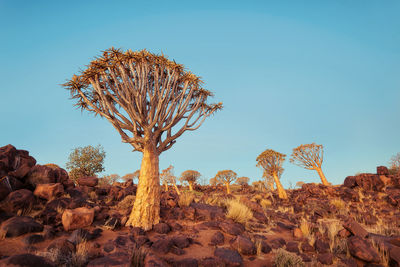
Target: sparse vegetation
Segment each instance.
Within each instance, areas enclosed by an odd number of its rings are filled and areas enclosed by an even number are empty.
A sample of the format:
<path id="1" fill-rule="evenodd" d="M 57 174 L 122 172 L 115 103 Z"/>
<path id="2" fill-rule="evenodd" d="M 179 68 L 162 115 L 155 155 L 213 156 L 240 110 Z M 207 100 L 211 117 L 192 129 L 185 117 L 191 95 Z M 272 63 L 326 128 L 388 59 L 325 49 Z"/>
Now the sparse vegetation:
<path id="1" fill-rule="evenodd" d="M 193 187 L 196 182 L 201 176 L 201 175 L 198 171 L 192 170 L 186 170 L 181 174 L 180 181 L 183 182 L 187 182 L 189 186 L 190 191 L 193 191 Z"/>
<path id="2" fill-rule="evenodd" d="M 281 248 L 276 251 L 276 253 L 274 263 L 276 267 L 301 267 L 305 266 L 304 262 L 303 262 L 302 258 L 294 253 L 289 252 Z"/>
<path id="3" fill-rule="evenodd" d="M 180 207 L 186 207 L 190 205 L 193 201 L 195 199 L 195 195 L 190 192 L 184 192 L 180 194 L 179 197 L 178 203 Z"/>
<path id="4" fill-rule="evenodd" d="M 219 171 L 214 178 L 217 184 L 223 184 L 226 186 L 227 194 L 230 194 L 231 192 L 230 188 L 230 184 L 234 182 L 237 178 L 237 174 L 234 171 L 230 170 L 222 170 L 224 171 Z"/>
<path id="5" fill-rule="evenodd" d="M 128 195 L 121 201 L 117 204 L 117 209 L 120 210 L 127 210 L 132 208 L 135 200 L 135 196 L 133 195 Z"/>
<path id="6" fill-rule="evenodd" d="M 253 217 L 253 214 L 251 210 L 245 205 L 238 200 L 234 199 L 229 199 L 225 201 L 225 204 L 227 208 L 227 212 L 226 216 L 231 219 L 235 221 L 244 225 Z"/>

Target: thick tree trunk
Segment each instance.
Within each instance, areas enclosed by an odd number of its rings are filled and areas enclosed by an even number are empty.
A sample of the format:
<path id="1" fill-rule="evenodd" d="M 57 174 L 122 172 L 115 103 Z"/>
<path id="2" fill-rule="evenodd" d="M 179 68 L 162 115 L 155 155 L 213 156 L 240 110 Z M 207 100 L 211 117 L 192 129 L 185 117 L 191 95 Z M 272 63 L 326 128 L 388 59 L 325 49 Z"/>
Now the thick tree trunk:
<path id="1" fill-rule="evenodd" d="M 189 187 L 190 191 L 193 191 L 193 187 L 192 183 L 189 182 Z"/>
<path id="2" fill-rule="evenodd" d="M 287 194 L 280 182 L 279 178 L 278 178 L 277 174 L 274 173 L 273 177 L 278 191 L 278 194 L 279 198 L 284 199 L 288 199 Z"/>
<path id="3" fill-rule="evenodd" d="M 230 188 L 230 184 L 228 183 L 226 183 L 227 194 L 230 194 L 231 192 Z"/>
<path id="4" fill-rule="evenodd" d="M 174 186 L 178 195 L 180 195 L 180 191 L 176 184 L 174 184 Z"/>
<path id="5" fill-rule="evenodd" d="M 138 187 L 136 195 L 135 203 L 129 218 L 126 224 L 128 226 L 140 227 L 147 231 L 152 229 L 153 225 L 159 223 L 160 219 L 160 193 L 159 170 L 159 156 L 154 146 L 149 146 L 144 148 L 140 174 L 140 178 L 138 183 Z"/>
<path id="6" fill-rule="evenodd" d="M 165 191 L 168 191 L 168 184 L 166 182 L 164 186 L 165 186 Z"/>
<path id="7" fill-rule="evenodd" d="M 322 182 L 322 184 L 327 186 L 330 185 L 327 180 L 321 168 L 319 167 L 317 167 L 316 170 L 318 174 L 319 175 Z"/>

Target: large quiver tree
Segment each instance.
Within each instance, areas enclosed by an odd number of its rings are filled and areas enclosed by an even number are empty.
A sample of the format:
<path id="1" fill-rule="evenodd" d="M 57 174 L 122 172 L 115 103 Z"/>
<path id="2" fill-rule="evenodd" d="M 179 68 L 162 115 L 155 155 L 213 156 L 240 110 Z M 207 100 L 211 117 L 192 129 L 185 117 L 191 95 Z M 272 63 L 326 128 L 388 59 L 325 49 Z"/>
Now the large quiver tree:
<path id="1" fill-rule="evenodd" d="M 329 185 L 329 184 L 322 170 L 323 156 L 323 146 L 313 143 L 311 144 L 303 144 L 293 149 L 292 156 L 291 154 L 290 162 L 309 170 L 316 170 L 321 180 L 324 185 Z"/>
<path id="2" fill-rule="evenodd" d="M 273 177 L 274 180 L 277 187 L 279 197 L 283 199 L 287 199 L 287 194 L 282 185 L 280 182 L 280 177 L 283 171 L 282 165 L 285 160 L 286 155 L 282 154 L 271 149 L 267 149 L 258 156 L 256 160 L 257 162 L 257 166 L 262 168 L 264 171 L 264 176 L 269 176 Z"/>
<path id="3" fill-rule="evenodd" d="M 222 104 L 210 104 L 206 101 L 213 93 L 202 88 L 202 82 L 199 77 L 185 70 L 183 66 L 174 62 L 161 55 L 156 55 L 144 50 L 136 52 L 129 50 L 125 52 L 112 48 L 107 50 L 99 57 L 95 59 L 79 75 L 75 75 L 63 85 L 77 102 L 77 106 L 106 118 L 120 134 L 123 142 L 131 144 L 135 150 L 143 153 L 140 176 L 136 198 L 130 217 L 126 224 L 143 228 L 148 231 L 153 225 L 159 222 L 160 197 L 159 176 L 159 155 L 164 151 L 168 150 L 185 131 L 190 131 L 198 129 L 206 118 L 218 110 L 222 108 Z"/>

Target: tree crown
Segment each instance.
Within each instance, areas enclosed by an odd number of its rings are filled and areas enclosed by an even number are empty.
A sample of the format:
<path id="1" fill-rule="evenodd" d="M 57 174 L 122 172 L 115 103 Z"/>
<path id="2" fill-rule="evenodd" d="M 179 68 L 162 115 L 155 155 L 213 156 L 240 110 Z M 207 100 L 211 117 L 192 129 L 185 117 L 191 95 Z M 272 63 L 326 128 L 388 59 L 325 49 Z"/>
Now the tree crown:
<path id="1" fill-rule="evenodd" d="M 303 144 L 293 149 L 292 156 L 291 154 L 290 162 L 304 168 L 311 170 L 318 168 L 321 168 L 323 161 L 323 147 L 324 146 L 313 143 L 311 144 Z"/>
<path id="2" fill-rule="evenodd" d="M 195 182 L 199 179 L 201 175 L 198 171 L 192 170 L 186 170 L 181 174 L 180 181 L 185 181 L 190 183 L 194 183 Z"/>
<path id="3" fill-rule="evenodd" d="M 275 151 L 271 149 L 267 149 L 258 156 L 256 160 L 257 161 L 257 165 L 255 165 L 264 169 L 263 177 L 267 178 L 269 176 L 273 176 L 277 174 L 278 178 L 283 171 L 282 165 L 285 160 L 286 155 Z"/>
<path id="4" fill-rule="evenodd" d="M 250 179 L 247 177 L 240 177 L 236 179 L 237 184 L 240 185 L 247 185 Z"/>
<path id="5" fill-rule="evenodd" d="M 160 180 L 161 180 L 163 184 L 176 184 L 176 177 L 174 175 L 174 168 L 171 164 L 169 167 L 163 170 L 162 171 L 160 175 Z"/>
<path id="6" fill-rule="evenodd" d="M 201 78 L 186 70 L 184 66 L 168 59 L 163 55 L 156 55 L 145 50 L 137 51 L 128 50 L 124 52 L 119 49 L 111 48 L 104 51 L 102 55 L 96 58 L 78 75 L 73 75 L 72 79 L 62 85 L 70 91 L 72 98 L 77 101 L 76 106 L 106 118 L 120 134 L 123 142 L 130 143 L 136 150 L 141 151 L 148 145 L 155 146 L 158 154 L 168 149 L 175 143 L 175 139 L 182 135 L 186 131 L 195 130 L 201 126 L 205 119 L 216 111 L 222 108 L 222 103 L 211 104 L 207 102 L 212 93 L 202 87 Z"/>
<path id="7" fill-rule="evenodd" d="M 233 182 L 237 179 L 237 175 L 234 171 L 230 170 L 221 170 L 223 171 L 219 171 L 214 178 L 216 179 L 217 184 L 220 183 L 227 183 L 229 184 Z"/>

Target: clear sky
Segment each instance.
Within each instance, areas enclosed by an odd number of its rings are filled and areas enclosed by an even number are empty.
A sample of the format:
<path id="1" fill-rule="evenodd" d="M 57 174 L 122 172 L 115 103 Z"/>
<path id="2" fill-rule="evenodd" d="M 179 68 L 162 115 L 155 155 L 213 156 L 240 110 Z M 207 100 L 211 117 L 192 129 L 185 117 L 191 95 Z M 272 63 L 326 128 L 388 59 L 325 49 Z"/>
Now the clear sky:
<path id="1" fill-rule="evenodd" d="M 324 145 L 325 153 L 323 168 L 328 180 L 336 184 L 342 182 L 346 176 L 361 172 L 375 172 L 375 166 L 387 164 L 391 156 L 400 151 L 400 2 L 395 0 L 375 1 L 360 0 L 308 1 L 72 1 L 28 1 L 0 0 L 0 88 L 1 114 L 0 147 L 10 143 L 18 148 L 28 150 L 41 164 L 54 163 L 64 166 L 73 147 L 102 144 L 107 154 L 105 165 L 107 174 L 116 173 L 122 175 L 140 168 L 141 154 L 122 142 L 119 135 L 108 121 L 75 109 L 67 91 L 59 86 L 102 51 L 112 46 L 120 48 L 137 50 L 145 48 L 156 53 L 161 52 L 203 78 L 206 88 L 215 93 L 214 102 L 223 101 L 225 108 L 205 122 L 197 131 L 185 133 L 170 150 L 160 156 L 160 170 L 174 164 L 176 175 L 187 169 L 199 170 L 207 179 L 213 177 L 218 170 L 232 169 L 240 176 L 249 176 L 253 182 L 261 178 L 263 172 L 255 166 L 257 155 L 268 147 L 289 156 L 292 149 L 300 144 L 315 142 Z M 287 159 L 282 179 L 284 187 L 299 181 L 319 182 L 318 174 L 290 164 Z"/>

